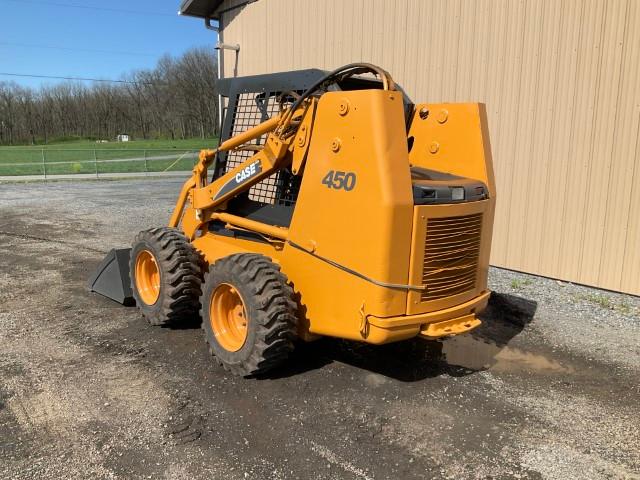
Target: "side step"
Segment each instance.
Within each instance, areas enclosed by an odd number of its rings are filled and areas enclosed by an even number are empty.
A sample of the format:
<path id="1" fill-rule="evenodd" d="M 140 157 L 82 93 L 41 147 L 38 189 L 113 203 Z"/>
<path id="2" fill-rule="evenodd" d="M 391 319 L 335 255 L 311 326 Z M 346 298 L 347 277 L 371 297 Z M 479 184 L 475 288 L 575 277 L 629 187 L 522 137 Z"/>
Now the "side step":
<path id="1" fill-rule="evenodd" d="M 475 314 L 470 314 L 465 316 L 448 320 L 430 323 L 424 326 L 420 331 L 420 336 L 430 339 L 438 338 L 446 336 L 462 334 L 474 329 L 478 327 L 482 322 L 476 318 Z"/>
<path id="2" fill-rule="evenodd" d="M 120 249 L 112 249 L 106 256 L 88 282 L 88 287 L 90 291 L 95 292 L 126 306 L 134 306 L 135 304 L 131 288 L 129 272 L 129 263 L 131 248 L 124 248 Z"/>

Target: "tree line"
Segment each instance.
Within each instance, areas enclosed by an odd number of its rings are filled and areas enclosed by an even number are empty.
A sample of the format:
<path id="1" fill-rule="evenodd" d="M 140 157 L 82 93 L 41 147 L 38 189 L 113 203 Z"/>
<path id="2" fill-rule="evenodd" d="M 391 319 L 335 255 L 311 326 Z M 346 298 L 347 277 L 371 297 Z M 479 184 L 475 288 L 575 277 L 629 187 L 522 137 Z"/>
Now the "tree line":
<path id="1" fill-rule="evenodd" d="M 163 138 L 167 139 L 208 138 L 217 134 L 217 99 L 215 91 L 217 76 L 216 58 L 211 48 L 194 48 L 178 58 L 166 56 L 159 60 L 154 69 L 131 72 L 122 78 L 128 83 L 99 83 L 87 84 L 74 81 L 69 81 L 36 89 L 23 87 L 13 82 L 0 82 L 0 145 L 45 144 L 55 141 L 77 138 L 99 140 L 113 140 L 118 134 L 128 134 L 135 139 Z"/>

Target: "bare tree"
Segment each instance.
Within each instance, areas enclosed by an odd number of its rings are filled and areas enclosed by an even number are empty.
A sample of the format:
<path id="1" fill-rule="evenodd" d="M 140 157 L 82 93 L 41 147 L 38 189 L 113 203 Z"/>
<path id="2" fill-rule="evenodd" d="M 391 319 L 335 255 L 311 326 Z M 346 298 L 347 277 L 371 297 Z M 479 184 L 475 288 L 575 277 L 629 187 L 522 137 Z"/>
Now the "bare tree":
<path id="1" fill-rule="evenodd" d="M 115 84 L 96 83 L 88 86 L 75 82 L 66 82 L 37 89 L 24 88 L 14 83 L 0 82 L 0 144 L 27 144 L 45 143 L 64 138 L 109 139 L 120 133 L 128 133 L 135 138 L 182 138 L 215 136 L 218 132 L 216 92 L 217 70 L 213 50 L 209 48 L 194 48 L 178 58 L 163 56 L 154 69 L 135 71 L 123 77 L 129 83 Z"/>
<path id="2" fill-rule="evenodd" d="M 6 140 L 9 145 L 14 145 L 14 132 L 16 125 L 16 106 L 17 108 L 16 101 L 18 86 L 14 83 L 4 83 L 0 83 L 0 124 L 1 132 L 0 134 L 3 142 Z"/>

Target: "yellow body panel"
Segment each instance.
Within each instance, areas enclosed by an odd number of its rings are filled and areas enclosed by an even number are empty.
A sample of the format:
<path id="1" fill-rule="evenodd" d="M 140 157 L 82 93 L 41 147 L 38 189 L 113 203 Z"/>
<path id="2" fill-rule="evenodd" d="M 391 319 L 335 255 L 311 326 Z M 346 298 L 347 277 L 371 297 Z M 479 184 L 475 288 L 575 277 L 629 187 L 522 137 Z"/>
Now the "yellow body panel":
<path id="1" fill-rule="evenodd" d="M 333 92 L 323 95 L 318 105 L 313 134 L 302 184 L 290 228 L 289 240 L 315 255 L 330 260 L 373 279 L 391 283 L 406 284 L 410 257 L 413 204 L 410 174 L 406 160 L 407 150 L 402 98 L 398 93 L 378 90 Z M 344 278 L 336 273 L 336 268 L 316 259 L 311 284 L 302 290 L 308 303 L 312 330 L 325 330 L 326 324 L 336 324 L 330 331 L 340 331 L 340 326 L 350 322 L 363 304 L 366 312 L 381 316 L 404 314 L 406 302 L 406 290 L 383 288 L 357 278 Z M 351 190 L 328 188 L 322 181 L 331 170 L 355 173 L 355 187 Z M 349 103 L 348 114 L 341 115 L 340 104 Z M 344 287 L 349 289 L 348 295 L 335 294 Z M 334 142 L 339 142 L 340 148 L 334 152 Z"/>
<path id="2" fill-rule="evenodd" d="M 490 197 L 495 202 L 496 194 L 492 160 L 487 125 L 485 105 L 476 103 L 416 104 L 408 136 L 413 138 L 413 143 L 409 158 L 410 164 L 464 177 L 483 181 L 489 190 Z"/>

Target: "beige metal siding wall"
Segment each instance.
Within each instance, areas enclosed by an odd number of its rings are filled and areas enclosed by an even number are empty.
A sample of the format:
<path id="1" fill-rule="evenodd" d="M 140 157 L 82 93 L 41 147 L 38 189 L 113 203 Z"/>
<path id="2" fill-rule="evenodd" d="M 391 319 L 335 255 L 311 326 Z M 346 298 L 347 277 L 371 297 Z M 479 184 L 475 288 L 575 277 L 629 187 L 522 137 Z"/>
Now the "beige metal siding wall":
<path id="1" fill-rule="evenodd" d="M 492 255 L 494 265 L 640 295 L 640 0 L 352 0 L 262 0 L 223 15 L 224 42 L 241 44 L 239 75 L 315 67 L 330 69 L 355 61 L 369 61 L 388 69 L 415 101 L 479 101 L 487 104 L 499 195 Z M 226 75 L 231 75 L 232 54 L 226 53 Z"/>

